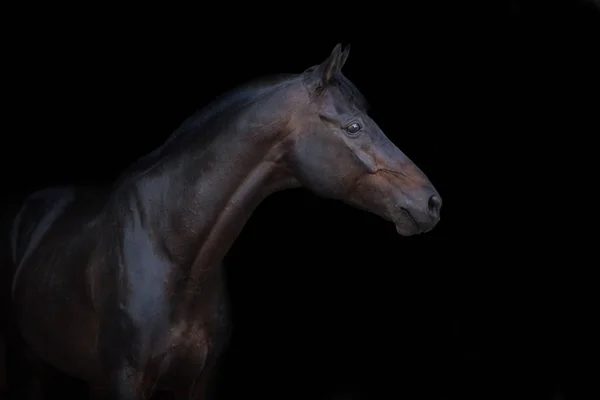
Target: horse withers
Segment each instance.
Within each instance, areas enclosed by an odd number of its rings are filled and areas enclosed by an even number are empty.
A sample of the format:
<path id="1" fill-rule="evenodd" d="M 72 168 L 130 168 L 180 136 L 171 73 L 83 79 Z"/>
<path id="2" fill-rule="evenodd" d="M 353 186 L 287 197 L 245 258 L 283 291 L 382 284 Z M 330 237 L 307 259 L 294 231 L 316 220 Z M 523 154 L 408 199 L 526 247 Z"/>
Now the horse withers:
<path id="1" fill-rule="evenodd" d="M 131 166 L 112 186 L 94 191 L 72 187 L 51 188 L 29 196 L 12 224 L 12 305 L 19 329 L 28 346 L 45 362 L 69 374 L 89 382 L 94 396 L 121 400 L 149 398 L 157 389 L 173 391 L 177 398 L 205 399 L 208 378 L 228 340 L 230 329 L 226 290 L 221 261 L 255 208 L 267 195 L 283 189 L 303 186 L 318 195 L 342 201 L 393 222 L 400 235 L 413 235 L 431 230 L 440 220 L 441 197 L 423 172 L 388 139 L 367 113 L 365 99 L 341 71 L 350 51 L 338 45 L 324 62 L 299 74 L 260 79 L 231 91 L 186 120 L 163 145 Z"/>

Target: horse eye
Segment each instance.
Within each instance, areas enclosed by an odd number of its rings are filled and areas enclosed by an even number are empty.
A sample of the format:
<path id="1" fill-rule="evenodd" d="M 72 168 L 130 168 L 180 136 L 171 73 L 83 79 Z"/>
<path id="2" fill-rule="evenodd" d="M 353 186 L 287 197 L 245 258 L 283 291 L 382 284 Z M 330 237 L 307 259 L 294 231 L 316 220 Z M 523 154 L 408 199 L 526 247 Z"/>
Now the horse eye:
<path id="1" fill-rule="evenodd" d="M 352 123 L 346 127 L 346 131 L 349 133 L 354 134 L 360 131 L 361 129 L 361 128 L 360 124 L 356 123 Z"/>

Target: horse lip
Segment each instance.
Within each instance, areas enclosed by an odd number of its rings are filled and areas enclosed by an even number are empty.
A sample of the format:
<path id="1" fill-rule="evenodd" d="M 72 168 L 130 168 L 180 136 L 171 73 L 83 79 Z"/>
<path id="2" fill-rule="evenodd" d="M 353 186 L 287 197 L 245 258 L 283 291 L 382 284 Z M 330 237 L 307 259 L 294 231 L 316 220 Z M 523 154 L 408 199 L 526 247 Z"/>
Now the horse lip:
<path id="1" fill-rule="evenodd" d="M 420 230 L 420 225 L 410 212 L 405 208 L 401 208 L 408 216 L 416 228 Z"/>

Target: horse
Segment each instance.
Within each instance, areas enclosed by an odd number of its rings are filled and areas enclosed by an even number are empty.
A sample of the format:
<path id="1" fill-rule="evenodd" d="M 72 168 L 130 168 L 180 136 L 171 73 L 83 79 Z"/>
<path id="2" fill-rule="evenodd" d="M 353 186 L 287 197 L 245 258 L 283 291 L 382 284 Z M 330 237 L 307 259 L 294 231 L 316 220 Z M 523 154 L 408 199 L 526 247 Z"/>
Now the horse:
<path id="1" fill-rule="evenodd" d="M 271 193 L 301 186 L 322 197 L 338 200 L 373 213 L 393 223 L 399 235 L 408 236 L 431 231 L 440 220 L 441 197 L 425 174 L 387 138 L 375 121 L 368 116 L 366 99 L 342 72 L 350 51 L 337 43 L 328 58 L 298 74 L 286 74 L 257 79 L 228 92 L 184 121 L 160 147 L 132 164 L 112 184 L 94 189 L 69 186 L 46 188 L 27 197 L 13 221 L 10 242 L 11 268 L 11 306 L 16 323 L 27 346 L 44 362 L 89 384 L 91 396 L 98 399 L 145 400 L 158 391 L 170 391 L 178 399 L 206 399 L 219 359 L 228 342 L 232 329 L 222 260 L 258 204 Z"/>

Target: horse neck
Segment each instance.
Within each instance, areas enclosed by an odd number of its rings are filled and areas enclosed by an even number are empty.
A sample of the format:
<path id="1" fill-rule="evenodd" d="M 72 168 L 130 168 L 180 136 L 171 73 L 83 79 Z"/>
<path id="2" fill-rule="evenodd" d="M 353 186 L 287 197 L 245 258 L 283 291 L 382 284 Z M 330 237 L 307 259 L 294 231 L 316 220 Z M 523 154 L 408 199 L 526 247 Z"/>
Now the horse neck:
<path id="1" fill-rule="evenodd" d="M 139 180 L 136 184 L 138 203 L 143 209 L 154 237 L 158 238 L 172 263 L 184 269 L 192 282 L 198 282 L 208 271 L 219 269 L 222 260 L 254 210 L 264 198 L 273 192 L 298 185 L 288 172 L 281 161 L 283 157 L 285 142 L 280 140 L 285 134 L 287 120 L 264 110 L 275 109 L 285 102 L 282 93 L 276 93 L 266 98 L 256 102 L 230 119 L 231 123 L 208 144 L 204 143 L 201 149 L 190 146 L 186 151 L 170 160 L 156 173 Z"/>

